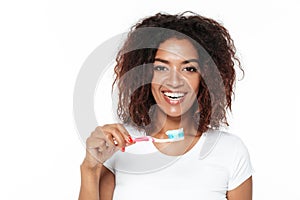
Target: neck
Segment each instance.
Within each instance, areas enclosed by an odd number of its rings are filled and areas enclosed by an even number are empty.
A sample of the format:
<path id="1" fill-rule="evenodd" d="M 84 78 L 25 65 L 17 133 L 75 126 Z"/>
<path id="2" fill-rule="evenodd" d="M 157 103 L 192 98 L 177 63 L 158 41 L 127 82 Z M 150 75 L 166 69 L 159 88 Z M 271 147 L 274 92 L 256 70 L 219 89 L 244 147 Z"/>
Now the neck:
<path id="1" fill-rule="evenodd" d="M 169 116 L 164 113 L 160 112 L 159 112 L 154 115 L 156 120 L 154 121 L 155 125 L 152 130 L 151 133 L 155 135 L 160 136 L 158 135 L 164 136 L 166 131 L 171 130 L 183 128 L 185 135 L 186 136 L 191 135 L 189 136 L 194 136 L 199 135 L 198 131 L 196 126 L 195 128 L 193 116 L 191 113 L 185 113 L 184 115 L 177 117 L 173 117 Z"/>

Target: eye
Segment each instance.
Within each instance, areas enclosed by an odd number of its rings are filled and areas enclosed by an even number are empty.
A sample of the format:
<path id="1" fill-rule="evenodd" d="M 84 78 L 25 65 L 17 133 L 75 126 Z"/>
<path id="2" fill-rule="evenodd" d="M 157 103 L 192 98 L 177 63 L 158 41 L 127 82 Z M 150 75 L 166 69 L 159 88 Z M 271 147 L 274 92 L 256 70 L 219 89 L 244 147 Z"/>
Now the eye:
<path id="1" fill-rule="evenodd" d="M 197 72 L 198 70 L 199 69 L 193 66 L 188 66 L 190 67 L 186 67 L 182 70 L 184 71 L 193 72 Z"/>
<path id="2" fill-rule="evenodd" d="M 154 71 L 166 71 L 169 69 L 167 67 L 161 66 L 154 66 Z"/>

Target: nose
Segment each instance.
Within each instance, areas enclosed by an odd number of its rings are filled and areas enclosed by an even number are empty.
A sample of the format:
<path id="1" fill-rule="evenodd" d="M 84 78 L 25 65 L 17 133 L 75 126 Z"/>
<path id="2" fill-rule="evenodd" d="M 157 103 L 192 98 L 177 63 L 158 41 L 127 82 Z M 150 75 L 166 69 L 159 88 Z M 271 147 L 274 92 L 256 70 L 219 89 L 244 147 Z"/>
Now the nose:
<path id="1" fill-rule="evenodd" d="M 181 74 L 175 69 L 171 69 L 168 78 L 167 76 L 166 85 L 170 87 L 175 88 L 181 87 L 184 83 L 184 81 Z"/>

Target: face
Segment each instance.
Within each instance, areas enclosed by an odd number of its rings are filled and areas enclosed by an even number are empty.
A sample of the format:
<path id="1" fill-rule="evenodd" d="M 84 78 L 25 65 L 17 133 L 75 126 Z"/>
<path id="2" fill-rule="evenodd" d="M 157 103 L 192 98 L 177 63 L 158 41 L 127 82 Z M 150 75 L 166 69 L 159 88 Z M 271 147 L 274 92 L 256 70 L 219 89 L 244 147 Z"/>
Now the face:
<path id="1" fill-rule="evenodd" d="M 200 78 L 199 57 L 197 51 L 190 41 L 186 39 L 181 39 L 171 38 L 160 44 L 155 57 L 155 61 L 153 67 L 153 76 L 151 86 L 152 93 L 160 111 L 161 112 L 171 117 L 178 117 L 183 115 L 189 111 L 196 100 L 196 98 L 199 88 Z"/>

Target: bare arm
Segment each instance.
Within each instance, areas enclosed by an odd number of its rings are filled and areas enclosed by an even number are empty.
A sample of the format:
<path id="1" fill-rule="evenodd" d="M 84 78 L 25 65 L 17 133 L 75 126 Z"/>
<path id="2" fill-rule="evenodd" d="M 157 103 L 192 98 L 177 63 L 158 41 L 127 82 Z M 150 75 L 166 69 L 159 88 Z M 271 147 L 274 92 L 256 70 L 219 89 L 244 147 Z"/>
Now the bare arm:
<path id="1" fill-rule="evenodd" d="M 101 172 L 101 176 L 99 186 L 99 192 L 100 200 L 112 200 L 113 196 L 113 194 L 115 186 L 115 179 L 114 174 L 105 167 L 103 167 Z"/>
<path id="2" fill-rule="evenodd" d="M 85 165 L 84 161 L 81 167 L 81 185 L 79 197 L 79 200 L 112 200 L 115 183 L 114 178 L 114 174 L 111 173 L 107 168 L 100 164 L 94 169 L 91 169 Z"/>
<path id="3" fill-rule="evenodd" d="M 79 196 L 79 200 L 111 200 L 113 196 L 114 186 L 115 186 L 114 175 L 105 166 L 101 165 L 117 151 L 124 148 L 134 143 L 130 136 L 126 130 L 122 125 L 118 124 L 111 124 L 109 125 L 99 126 L 93 131 L 89 137 L 86 142 L 86 156 L 80 168 L 81 170 L 81 184 Z"/>
<path id="4" fill-rule="evenodd" d="M 81 184 L 79 196 L 79 200 L 99 200 L 99 183 L 101 172 L 103 166 L 101 165 L 99 165 L 94 168 L 89 168 L 86 163 L 85 160 L 80 167 L 81 171 Z"/>
<path id="5" fill-rule="evenodd" d="M 227 199 L 230 200 L 252 200 L 252 177 L 250 177 L 239 186 L 236 188 L 227 192 Z"/>

